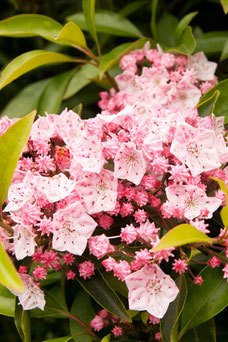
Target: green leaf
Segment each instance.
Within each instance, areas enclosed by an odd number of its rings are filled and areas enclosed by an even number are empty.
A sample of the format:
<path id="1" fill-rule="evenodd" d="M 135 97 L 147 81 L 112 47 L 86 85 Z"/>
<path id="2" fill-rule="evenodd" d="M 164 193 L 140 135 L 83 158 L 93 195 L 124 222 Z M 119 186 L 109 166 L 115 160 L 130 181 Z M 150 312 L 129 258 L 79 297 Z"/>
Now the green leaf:
<path id="1" fill-rule="evenodd" d="M 54 41 L 57 42 L 64 44 L 73 46 L 77 48 L 80 47 L 88 49 L 87 46 L 86 42 L 85 37 L 79 26 L 73 22 L 68 22 L 62 29 L 58 35 L 59 36 L 55 37 L 53 36 Z"/>
<path id="2" fill-rule="evenodd" d="M 120 318 L 129 322 L 131 321 L 123 304 L 117 295 L 106 281 L 98 271 L 96 271 L 94 276 L 93 276 L 89 279 L 84 280 L 80 277 L 77 277 L 77 280 L 81 285 L 98 303 L 99 304 L 108 311 L 113 314 Z"/>
<path id="3" fill-rule="evenodd" d="M 10 62 L 5 68 L 2 72 L 0 79 L 0 89 L 1 89 L 22 75 L 36 68 L 44 65 L 49 64 L 64 62 L 75 62 L 73 58 L 67 56 L 59 53 L 54 52 L 50 52 L 42 50 L 32 50 L 34 51 L 27 52 L 17 57 Z"/>
<path id="4" fill-rule="evenodd" d="M 71 314 L 75 315 L 78 318 L 82 321 L 89 327 L 90 327 L 90 323 L 93 318 L 94 318 L 95 314 L 91 304 L 90 296 L 88 295 L 89 294 L 82 289 L 78 291 L 73 301 L 73 303 L 71 309 Z M 75 320 L 71 319 L 70 322 L 70 331 L 72 335 L 75 335 L 82 332 L 86 332 L 86 330 L 78 323 Z M 84 334 L 83 335 L 77 336 L 74 337 L 74 341 L 77 342 L 92 342 L 93 340 L 91 336 Z"/>
<path id="5" fill-rule="evenodd" d="M 100 50 L 97 35 L 95 21 L 95 6 L 96 0 L 83 0 L 82 5 L 83 11 L 88 29 L 88 30 L 95 41 L 99 52 L 100 54 Z"/>
<path id="6" fill-rule="evenodd" d="M 202 243 L 212 244 L 212 239 L 208 237 L 208 236 L 189 224 L 180 224 L 166 233 L 161 239 L 157 246 L 155 246 L 152 250 L 152 252 L 154 252 L 162 250 L 166 248 L 175 247 L 191 243 L 201 242 Z"/>
<path id="7" fill-rule="evenodd" d="M 17 291 L 22 292 L 24 291 L 24 287 L 20 277 L 19 276 L 16 270 L 7 253 L 4 249 L 0 240 L 0 283 L 12 289 Z"/>
<path id="8" fill-rule="evenodd" d="M 203 51 L 206 54 L 217 54 L 221 53 L 228 38 L 228 31 L 215 31 L 211 32 L 205 33 L 199 36 L 196 41 L 196 45 L 195 52 Z"/>
<path id="9" fill-rule="evenodd" d="M 181 37 L 186 28 L 192 20 L 198 13 L 197 11 L 195 12 L 193 12 L 189 13 L 182 18 L 179 22 L 176 28 L 175 35 L 177 41 L 179 41 L 179 40 Z"/>
<path id="10" fill-rule="evenodd" d="M 221 180 L 215 177 L 210 177 L 213 179 L 218 182 L 220 188 L 226 195 L 226 206 L 221 209 L 220 214 L 224 227 L 228 228 L 228 189 L 224 181 Z"/>
<path id="11" fill-rule="evenodd" d="M 147 0 L 137 0 L 139 1 L 134 1 L 128 4 L 121 9 L 118 13 L 123 16 L 126 17 L 139 10 L 139 9 L 147 4 Z"/>
<path id="12" fill-rule="evenodd" d="M 146 38 L 142 38 L 132 43 L 124 43 L 116 47 L 108 53 L 104 55 L 100 63 L 99 70 L 99 75 L 101 79 L 103 75 L 107 70 L 108 70 L 114 65 L 119 62 L 122 56 L 126 54 L 135 49 L 138 49 L 144 46 L 144 44 L 149 40 Z M 153 46 L 153 42 L 152 40 L 152 44 Z"/>
<path id="13" fill-rule="evenodd" d="M 225 123 L 227 123 L 228 121 L 228 99 L 227 95 L 228 91 L 228 79 L 227 79 L 220 82 L 202 96 L 200 100 L 198 105 L 204 102 L 208 99 L 214 94 L 216 90 L 219 90 L 220 94 L 215 104 L 214 110 L 214 114 L 217 116 L 225 116 Z"/>
<path id="14" fill-rule="evenodd" d="M 31 311 L 31 317 L 39 318 L 46 317 L 66 318 L 65 314 L 60 313 L 54 309 L 60 310 L 66 312 L 68 312 L 67 305 L 66 307 L 65 297 L 62 289 L 60 285 L 61 284 L 58 284 L 54 286 L 49 290 L 43 289 L 45 296 L 46 303 L 45 307 L 43 311 L 37 308 L 32 310 Z"/>
<path id="15" fill-rule="evenodd" d="M 95 12 L 95 21 L 96 31 L 102 33 L 110 34 L 119 36 L 130 37 L 141 37 L 142 33 L 138 29 L 138 28 L 127 19 L 121 15 L 117 13 L 110 11 L 104 10 L 100 10 Z M 67 18 L 68 21 L 72 21 L 78 25 L 81 29 L 85 30 L 89 30 L 83 13 L 77 13 Z"/>
<path id="16" fill-rule="evenodd" d="M 187 295 L 187 285 L 186 280 L 184 274 L 182 274 L 176 279 L 176 284 L 179 289 L 179 293 L 176 299 L 171 303 L 170 304 L 166 313 L 162 319 L 161 320 L 161 328 L 162 338 L 163 342 L 173 342 L 177 341 L 178 330 L 179 324 L 179 319 L 184 307 Z"/>
<path id="17" fill-rule="evenodd" d="M 199 116 L 202 117 L 210 116 L 214 111 L 215 105 L 218 98 L 220 94 L 220 91 L 218 90 L 216 90 L 213 95 L 204 101 L 205 102 L 200 102 L 197 106 Z"/>
<path id="18" fill-rule="evenodd" d="M 110 342 L 111 336 L 111 334 L 109 334 L 105 336 L 101 341 L 102 342 Z"/>
<path id="19" fill-rule="evenodd" d="M 15 301 L 16 297 L 6 288 L 4 286 L 0 285 L 0 314 L 5 316 L 14 317 L 15 305 Z"/>
<path id="20" fill-rule="evenodd" d="M 27 115 L 23 118 L 19 120 L 8 129 L 0 138 L 0 166 L 1 164 L 0 173 L 0 205 L 2 205 L 5 201 L 10 183 L 21 152 L 29 136 L 30 131 L 33 121 L 37 112 L 34 111 Z"/>
<path id="21" fill-rule="evenodd" d="M 37 111 L 39 115 L 44 115 L 45 112 L 52 113 L 58 113 L 59 108 L 61 104 L 67 87 L 71 77 L 72 77 L 72 70 L 59 74 L 51 79 L 48 83 L 40 97 L 38 104 L 38 106 Z"/>
<path id="22" fill-rule="evenodd" d="M 31 342 L 31 329 L 30 316 L 30 312 L 28 311 L 24 311 L 21 305 L 18 305 L 18 301 L 16 301 L 15 308 L 15 315 L 14 317 L 15 325 L 20 336 L 23 342 Z"/>
<path id="23" fill-rule="evenodd" d="M 228 0 L 220 0 L 221 4 L 223 8 L 224 13 L 227 14 L 228 12 Z"/>
<path id="24" fill-rule="evenodd" d="M 67 342 L 69 341 L 74 337 L 70 336 L 64 336 L 66 337 L 62 337 L 46 340 L 42 342 Z"/>
<path id="25" fill-rule="evenodd" d="M 221 56 L 220 57 L 220 62 L 221 62 L 228 58 L 228 38 L 226 42 L 224 45 Z"/>
<path id="26" fill-rule="evenodd" d="M 70 80 L 65 93 L 63 99 L 67 99 L 74 95 L 83 88 L 90 83 L 93 78 L 98 76 L 98 68 L 94 66 L 89 64 L 85 64 L 85 65 L 80 66 L 76 69 L 74 74 Z"/>
<path id="27" fill-rule="evenodd" d="M 151 22 L 151 31 L 154 38 L 157 39 L 158 37 L 157 38 L 157 33 L 156 16 L 156 10 L 157 8 L 158 0 L 152 0 L 152 4 L 151 7 L 152 11 Z"/>
<path id="28" fill-rule="evenodd" d="M 126 285 L 125 282 L 120 281 L 120 280 L 111 273 L 113 272 L 104 272 L 106 273 L 102 273 L 102 275 L 110 286 L 112 287 L 112 289 L 120 294 L 125 297 L 128 298 L 128 290 Z"/>
<path id="29" fill-rule="evenodd" d="M 141 319 L 144 325 L 145 324 L 146 326 L 149 317 L 149 313 L 146 311 L 144 311 L 140 313 Z"/>
<path id="30" fill-rule="evenodd" d="M 210 320 L 193 329 L 189 330 L 181 339 L 180 342 L 192 342 L 194 336 L 194 341 L 199 341 L 216 342 L 216 332 L 214 319 L 210 319 Z"/>
<path id="31" fill-rule="evenodd" d="M 201 286 L 197 285 L 193 282 L 189 289 L 187 298 L 184 309 L 181 316 L 181 330 L 179 334 L 179 339 L 183 336 L 185 332 L 207 321 L 216 315 L 220 312 L 227 306 L 228 300 L 227 281 L 223 277 L 224 274 L 220 268 L 213 268 L 206 266 L 200 274 L 204 280 Z"/>
<path id="32" fill-rule="evenodd" d="M 49 17 L 43 15 L 33 14 L 21 14 L 8 18 L 4 20 L 0 21 L 0 36 L 15 37 L 25 37 L 40 36 L 48 40 L 53 41 L 53 36 L 57 36 L 62 29 L 62 25 L 56 21 Z"/>
<path id="33" fill-rule="evenodd" d="M 192 54 L 195 48 L 196 42 L 194 37 L 192 33 L 192 30 L 190 26 L 188 26 L 184 32 L 179 45 L 175 47 L 169 49 L 165 49 L 166 52 L 175 53 L 181 54 L 188 55 Z"/>
<path id="34" fill-rule="evenodd" d="M 159 43 L 168 47 L 172 47 L 176 45 L 175 33 L 178 22 L 178 19 L 173 15 L 169 13 L 164 13 L 160 19 L 157 24 L 157 28 L 156 33 L 157 31 L 157 35 L 156 37 Z"/>
<path id="35" fill-rule="evenodd" d="M 41 94 L 49 81 L 49 79 L 45 79 L 45 80 L 38 81 L 30 84 L 24 88 L 14 97 L 10 101 L 2 111 L 1 116 L 7 115 L 10 118 L 20 118 L 38 107 L 38 102 L 41 95 Z"/>

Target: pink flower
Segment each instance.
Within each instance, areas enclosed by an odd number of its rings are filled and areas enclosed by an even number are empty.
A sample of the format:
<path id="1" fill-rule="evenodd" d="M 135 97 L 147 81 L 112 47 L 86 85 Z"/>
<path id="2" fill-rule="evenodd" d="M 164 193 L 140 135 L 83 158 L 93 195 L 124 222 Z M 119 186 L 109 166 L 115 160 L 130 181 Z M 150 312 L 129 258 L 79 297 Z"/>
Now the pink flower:
<path id="1" fill-rule="evenodd" d="M 217 63 L 208 61 L 204 53 L 202 52 L 201 52 L 196 53 L 196 54 L 188 56 L 187 64 L 187 68 L 195 70 L 198 79 L 204 81 L 209 81 L 214 79 L 214 74 L 217 67 Z"/>
<path id="2" fill-rule="evenodd" d="M 18 296 L 21 306 L 22 304 L 23 310 L 31 310 L 35 308 L 39 308 L 44 311 L 44 307 L 46 302 L 44 298 L 44 294 L 42 290 L 40 289 L 38 284 L 33 280 L 33 278 L 26 274 L 20 274 L 21 278 L 25 287 L 25 291 L 21 293 L 19 293 L 16 291 L 10 289 L 10 290 L 14 295 Z"/>
<path id="3" fill-rule="evenodd" d="M 33 272 L 32 272 L 34 276 L 37 280 L 41 280 L 46 279 L 47 273 L 47 271 L 46 267 L 42 267 L 38 265 L 38 266 L 34 268 Z"/>
<path id="4" fill-rule="evenodd" d="M 64 264 L 68 265 L 72 265 L 74 263 L 75 259 L 75 258 L 71 253 L 67 253 L 63 255 L 62 259 Z"/>
<path id="5" fill-rule="evenodd" d="M 78 255 L 82 255 L 85 249 L 87 244 L 87 240 L 91 235 L 95 229 L 97 225 L 95 221 L 87 214 L 85 212 L 83 208 L 79 202 L 70 205 L 65 208 L 58 211 L 53 215 L 53 234 L 52 245 L 54 249 L 61 251 L 67 251 L 73 254 Z"/>
<path id="6" fill-rule="evenodd" d="M 190 185 L 173 185 L 166 188 L 166 193 L 168 200 L 171 204 L 184 210 L 184 215 L 187 219 L 191 220 L 196 217 L 201 216 L 202 210 L 207 209 L 208 213 L 206 218 L 211 218 L 214 211 L 217 210 L 221 203 L 221 200 L 211 197 L 207 197 L 205 191 L 198 186 Z"/>
<path id="7" fill-rule="evenodd" d="M 186 164 L 189 168 L 193 176 L 196 176 L 205 171 L 209 171 L 217 168 L 221 165 L 218 152 L 216 146 L 216 136 L 214 131 L 212 130 L 201 128 L 195 128 L 186 123 L 185 123 L 178 126 L 175 135 L 174 139 L 172 143 L 170 151 L 182 162 Z"/>
<path id="8" fill-rule="evenodd" d="M 102 317 L 98 315 L 95 315 L 94 319 L 90 322 L 91 327 L 96 331 L 100 331 L 104 326 L 104 321 Z"/>
<path id="9" fill-rule="evenodd" d="M 114 326 L 114 327 L 111 331 L 115 337 L 118 337 L 122 335 L 123 333 L 122 327 L 118 326 Z"/>
<path id="10" fill-rule="evenodd" d="M 133 182 L 134 184 L 138 185 L 140 182 L 146 170 L 146 166 L 145 161 L 142 155 L 142 152 L 137 150 L 136 146 L 133 142 L 129 142 L 127 143 L 122 143 L 121 147 L 118 151 L 115 157 L 114 162 L 114 177 L 122 179 L 126 179 Z"/>
<path id="11" fill-rule="evenodd" d="M 227 279 L 227 283 L 228 281 L 228 265 L 227 263 L 223 269 L 222 269 L 224 273 L 224 279 Z"/>
<path id="12" fill-rule="evenodd" d="M 202 285 L 203 281 L 203 280 L 202 276 L 198 276 L 194 278 L 194 283 L 200 285 Z"/>
<path id="13" fill-rule="evenodd" d="M 137 236 L 138 235 L 136 230 L 134 226 L 132 224 L 130 225 L 126 225 L 126 227 L 125 228 L 121 228 L 121 241 L 125 241 L 128 244 L 130 244 L 134 242 Z"/>
<path id="14" fill-rule="evenodd" d="M 72 192 L 74 188 L 76 183 L 74 181 L 70 180 L 62 173 L 59 174 L 52 177 L 46 177 L 38 176 L 36 177 L 37 185 L 37 189 L 45 195 L 49 202 L 53 203 L 59 201 L 67 196 Z"/>
<path id="15" fill-rule="evenodd" d="M 179 273 L 180 274 L 185 272 L 188 267 L 188 265 L 187 265 L 185 260 L 177 259 L 179 260 L 175 259 L 173 264 L 171 265 L 173 265 L 172 269 L 176 271 L 176 273 Z"/>
<path id="16" fill-rule="evenodd" d="M 93 263 L 90 261 L 86 261 L 78 265 L 79 269 L 79 272 L 80 276 L 84 278 L 85 279 L 89 278 L 93 275 L 95 274 L 95 270 L 94 263 Z"/>
<path id="17" fill-rule="evenodd" d="M 220 266 L 221 262 L 221 260 L 220 260 L 214 256 L 215 257 L 213 257 L 209 260 L 208 261 L 208 265 L 212 267 L 212 268 L 216 268 L 216 267 Z"/>
<path id="18" fill-rule="evenodd" d="M 25 226 L 18 224 L 14 226 L 14 249 L 15 255 L 17 260 L 21 260 L 27 256 L 31 256 L 34 254 L 35 250 L 35 246 L 37 245 L 35 241 L 36 234 L 32 230 L 31 226 Z"/>
<path id="19" fill-rule="evenodd" d="M 110 216 L 106 214 L 104 214 L 99 218 L 98 223 L 98 225 L 107 230 L 111 228 L 110 227 L 114 222 L 113 218 Z"/>
<path id="20" fill-rule="evenodd" d="M 116 263 L 113 270 L 114 270 L 114 276 L 118 277 L 119 280 L 124 281 L 127 275 L 128 276 L 131 272 L 131 268 L 127 261 L 125 260 L 121 260 L 117 263 Z"/>
<path id="21" fill-rule="evenodd" d="M 101 234 L 103 235 L 94 236 L 89 239 L 89 244 L 90 254 L 92 254 L 96 256 L 99 259 L 106 255 L 108 253 L 112 251 L 114 251 L 114 247 L 110 244 L 109 239 L 104 235 L 106 234 Z"/>
<path id="22" fill-rule="evenodd" d="M 89 214 L 96 213 L 102 211 L 110 211 L 114 209 L 116 204 L 117 192 L 117 183 L 118 185 L 117 179 L 114 179 L 113 172 L 103 169 L 100 174 L 94 173 L 86 173 L 80 177 L 78 184 L 76 186 L 76 190 L 81 194 L 82 194 L 85 206 Z"/>
<path id="23" fill-rule="evenodd" d="M 141 223 L 145 222 L 147 218 L 147 214 L 145 210 L 143 209 L 138 209 L 136 212 L 135 210 L 134 217 L 136 221 L 136 222 Z"/>
<path id="24" fill-rule="evenodd" d="M 74 279 L 75 275 L 75 273 L 74 272 L 70 270 L 70 272 L 69 270 L 66 274 L 67 280 L 69 280 Z"/>
<path id="25" fill-rule="evenodd" d="M 129 308 L 132 310 L 144 311 L 145 310 L 149 312 L 152 315 L 158 318 L 162 318 L 166 312 L 168 308 L 170 302 L 174 301 L 177 296 L 179 291 L 175 283 L 170 276 L 166 275 L 160 268 L 157 264 L 152 264 L 144 267 L 142 269 L 131 274 L 125 278 L 125 281 L 129 291 Z"/>

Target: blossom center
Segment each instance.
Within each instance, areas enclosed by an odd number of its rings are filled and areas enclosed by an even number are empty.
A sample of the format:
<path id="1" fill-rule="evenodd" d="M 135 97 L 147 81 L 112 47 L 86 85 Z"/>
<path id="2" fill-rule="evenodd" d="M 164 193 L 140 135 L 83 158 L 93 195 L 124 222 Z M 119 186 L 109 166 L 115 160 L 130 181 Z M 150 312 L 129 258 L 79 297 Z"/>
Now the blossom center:
<path id="1" fill-rule="evenodd" d="M 187 151 L 191 154 L 196 157 L 198 157 L 199 153 L 199 150 L 197 144 L 194 143 L 190 143 L 187 147 Z"/>
<path id="2" fill-rule="evenodd" d="M 153 294 L 157 294 L 161 292 L 161 282 L 159 280 L 153 279 L 149 279 L 146 284 L 146 289 L 148 293 Z"/>

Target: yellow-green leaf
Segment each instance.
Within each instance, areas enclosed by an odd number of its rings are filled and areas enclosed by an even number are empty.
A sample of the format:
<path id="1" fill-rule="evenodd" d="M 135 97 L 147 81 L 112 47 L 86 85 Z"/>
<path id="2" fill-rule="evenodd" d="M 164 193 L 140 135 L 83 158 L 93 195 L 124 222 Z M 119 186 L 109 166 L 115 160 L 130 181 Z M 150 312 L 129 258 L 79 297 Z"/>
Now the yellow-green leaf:
<path id="1" fill-rule="evenodd" d="M 228 0 L 220 0 L 221 4 L 223 8 L 224 13 L 227 14 L 228 12 Z"/>
<path id="2" fill-rule="evenodd" d="M 19 276 L 16 270 L 7 253 L 0 242 L 0 283 L 12 289 L 17 291 L 22 292 L 24 291 L 24 287 L 20 277 Z"/>
<path id="3" fill-rule="evenodd" d="M 214 111 L 215 105 L 218 98 L 220 94 L 220 91 L 218 90 L 216 90 L 213 95 L 204 101 L 199 103 L 197 106 L 198 113 L 200 117 L 210 116 Z"/>
<path id="4" fill-rule="evenodd" d="M 34 119 L 36 114 L 36 110 L 27 115 L 23 118 L 19 120 L 8 129 L 0 138 L 0 166 L 1 164 L 0 173 L 0 205 L 2 205 L 5 201 L 10 183 L 21 152 L 29 136 L 30 130 Z"/>
<path id="5" fill-rule="evenodd" d="M 43 15 L 33 14 L 23 14 L 17 15 L 0 21 L 0 36 L 15 37 L 23 37 L 40 36 L 48 40 L 53 41 L 52 36 L 58 35 L 61 30 L 63 26 L 59 23 L 51 18 Z"/>
<path id="6" fill-rule="evenodd" d="M 101 341 L 102 342 L 110 342 L 111 334 L 109 334 L 105 336 Z"/>
<path id="7" fill-rule="evenodd" d="M 17 57 L 9 63 L 3 71 L 0 78 L 0 89 L 1 89 L 22 75 L 36 68 L 47 64 L 65 62 L 75 62 L 73 58 L 67 56 L 60 53 L 52 52 L 41 50 L 32 50 L 34 51 L 27 52 Z"/>
<path id="8" fill-rule="evenodd" d="M 175 247 L 191 243 L 196 243 L 198 242 L 203 243 L 212 244 L 212 239 L 210 238 L 205 234 L 201 232 L 194 227 L 188 224 L 180 224 L 174 228 L 169 231 L 168 233 L 163 236 L 157 246 L 155 246 L 152 250 L 152 252 L 156 252 L 162 250 L 166 248 Z"/>
<path id="9" fill-rule="evenodd" d="M 78 25 L 72 22 L 68 22 L 62 29 L 58 35 L 57 37 L 52 36 L 56 42 L 64 43 L 68 45 L 71 45 L 75 47 L 82 47 L 87 49 L 87 47 L 85 37 Z"/>

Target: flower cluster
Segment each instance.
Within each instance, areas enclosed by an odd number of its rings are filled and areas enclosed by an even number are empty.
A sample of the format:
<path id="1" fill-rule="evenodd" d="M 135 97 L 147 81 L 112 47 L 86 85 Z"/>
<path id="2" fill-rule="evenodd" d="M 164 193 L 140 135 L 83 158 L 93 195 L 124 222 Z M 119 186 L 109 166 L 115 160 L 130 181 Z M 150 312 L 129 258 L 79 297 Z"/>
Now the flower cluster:
<path id="1" fill-rule="evenodd" d="M 179 291 L 171 277 L 163 272 L 159 265 L 172 259 L 174 269 L 179 275 L 189 269 L 187 255 L 170 248 L 152 254 L 151 248 L 157 245 L 164 232 L 182 222 L 190 223 L 203 233 L 211 233 L 207 221 L 219 207 L 225 205 L 225 194 L 219 190 L 215 191 L 217 185 L 210 177 L 215 176 L 228 183 L 228 171 L 223 167 L 228 161 L 228 149 L 226 145 L 223 118 L 214 116 L 200 117 L 196 106 L 202 94 L 217 82 L 215 75 L 216 63 L 208 61 L 202 52 L 188 57 L 175 55 L 151 49 L 147 43 L 143 49 L 132 52 L 122 58 L 120 65 L 125 71 L 115 78 L 120 91 L 102 92 L 99 104 L 102 110 L 95 118 L 83 120 L 75 113 L 66 109 L 59 115 L 50 114 L 39 118 L 33 125 L 29 138 L 16 168 L 3 213 L 4 220 L 13 230 L 13 237 L 1 228 L 1 239 L 6 249 L 19 261 L 30 256 L 32 268 L 21 266 L 20 271 L 28 292 L 18 297 L 24 309 L 44 308 L 45 300 L 39 285 L 49 272 L 61 269 L 66 273 L 67 279 L 73 279 L 77 276 L 86 279 L 93 277 L 95 270 L 94 257 L 102 270 L 113 273 L 119 280 L 126 283 L 129 293 L 129 306 L 131 310 L 148 311 L 151 320 L 163 317 L 169 305 L 176 297 Z M 95 330 L 99 330 L 108 324 L 108 320 L 116 321 L 107 313 L 102 312 L 90 323 Z M 218 240 L 228 256 L 228 233 L 222 229 L 218 234 Z M 14 122 L 4 117 L 0 122 L 1 134 Z M 116 325 L 113 329 L 114 336 L 122 335 L 122 327 Z M 218 258 L 208 262 L 211 267 L 219 267 Z M 199 276 L 195 278 L 195 284 L 201 284 L 203 279 Z M 83 254 L 88 259 L 83 262 L 76 259 Z M 228 273 L 226 264 L 223 269 L 225 279 Z"/>

